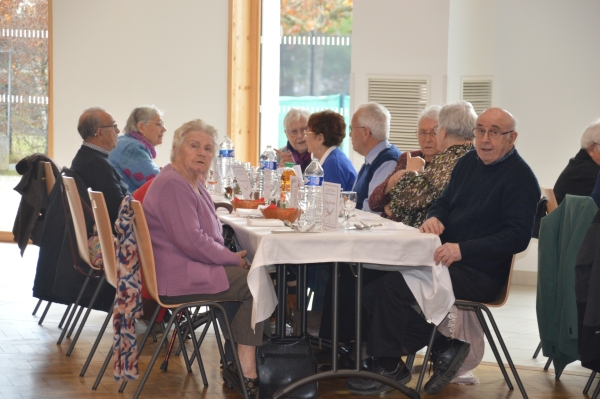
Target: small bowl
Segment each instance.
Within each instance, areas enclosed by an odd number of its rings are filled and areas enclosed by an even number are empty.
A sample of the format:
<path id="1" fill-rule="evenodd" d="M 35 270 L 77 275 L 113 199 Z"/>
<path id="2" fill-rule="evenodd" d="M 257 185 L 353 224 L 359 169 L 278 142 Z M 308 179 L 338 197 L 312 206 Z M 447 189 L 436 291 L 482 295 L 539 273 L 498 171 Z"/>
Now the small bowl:
<path id="1" fill-rule="evenodd" d="M 299 215 L 299 208 L 278 208 L 276 209 L 260 209 L 263 215 L 267 219 L 278 219 L 282 221 L 286 220 L 290 222 L 295 222 Z"/>
<path id="2" fill-rule="evenodd" d="M 232 199 L 231 204 L 234 210 L 235 210 L 239 208 L 244 209 L 257 209 L 259 205 L 264 205 L 265 203 L 264 201 L 254 200 L 233 200 Z"/>

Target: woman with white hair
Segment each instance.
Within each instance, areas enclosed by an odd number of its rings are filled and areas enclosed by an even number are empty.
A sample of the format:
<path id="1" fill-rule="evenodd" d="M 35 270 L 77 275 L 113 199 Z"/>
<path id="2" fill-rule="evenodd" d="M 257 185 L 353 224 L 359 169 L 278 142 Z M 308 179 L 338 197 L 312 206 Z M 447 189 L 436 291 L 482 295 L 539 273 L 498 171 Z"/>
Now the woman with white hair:
<path id="1" fill-rule="evenodd" d="M 477 115 L 470 102 L 463 101 L 457 101 L 441 108 L 438 117 L 438 125 L 435 130 L 437 134 L 437 148 L 443 151 L 435 156 L 427 168 L 423 170 L 406 172 L 390 192 L 390 202 L 385 208 L 386 214 L 391 218 L 413 227 L 420 227 L 423 223 L 432 204 L 440 195 L 449 182 L 451 173 L 459 159 L 474 148 L 473 143 L 474 135 L 473 130 L 476 124 Z"/>
<path id="2" fill-rule="evenodd" d="M 388 205 L 391 199 L 389 193 L 407 171 L 413 169 L 413 161 L 409 166 L 409 159 L 419 157 L 425 160 L 425 168 L 439 152 L 437 145 L 437 134 L 435 129 L 438 125 L 438 114 L 441 108 L 437 104 L 424 109 L 419 116 L 417 126 L 417 134 L 420 150 L 402 153 L 398 159 L 396 167 L 393 173 L 370 194 L 369 199 L 369 207 L 371 211 L 384 212 L 381 216 L 388 217 L 384 211 L 386 205 Z"/>
<path id="3" fill-rule="evenodd" d="M 262 345 L 264 322 L 258 322 L 253 330 L 251 326 L 252 306 L 253 299 L 247 283 L 249 265 L 245 259 L 246 251 L 233 252 L 224 245 L 222 227 L 209 194 L 203 184 L 215 153 L 217 134 L 215 128 L 201 120 L 197 119 L 184 124 L 175 131 L 171 155 L 171 164 L 166 165 L 152 182 L 145 197 L 143 204 L 151 237 L 156 264 L 156 273 L 159 297 L 163 303 L 175 304 L 202 300 L 233 301 L 241 303 L 231 322 L 233 338 L 237 345 L 244 381 L 236 384 L 245 387 L 253 398 L 258 388 L 255 356 L 256 346 Z M 232 376 L 238 376 L 234 362 L 227 366 Z"/>
<path id="4" fill-rule="evenodd" d="M 570 159 L 568 164 L 558 177 L 554 187 L 554 194 L 559 205 L 567 194 L 582 196 L 590 196 L 594 188 L 600 169 L 600 119 L 586 128 L 583 133 L 580 140 L 580 150 L 574 157 Z"/>
<path id="5" fill-rule="evenodd" d="M 300 166 L 302 171 L 311 163 L 311 155 L 308 151 L 308 146 L 306 142 L 307 123 L 310 116 L 310 112 L 304 109 L 296 108 L 291 108 L 286 115 L 283 122 L 284 129 L 288 140 L 286 146 L 275 150 L 279 157 L 279 161 L 282 166 L 287 162 L 292 162 Z"/>
<path id="6" fill-rule="evenodd" d="M 162 118 L 162 113 L 156 106 L 139 106 L 132 111 L 126 123 L 123 135 L 119 136 L 116 147 L 109 153 L 109 160 L 127 185 L 132 193 L 145 183 L 153 178 L 159 173 L 159 169 L 153 160 L 157 156 L 155 147 L 162 143 L 163 134 L 166 130 Z"/>

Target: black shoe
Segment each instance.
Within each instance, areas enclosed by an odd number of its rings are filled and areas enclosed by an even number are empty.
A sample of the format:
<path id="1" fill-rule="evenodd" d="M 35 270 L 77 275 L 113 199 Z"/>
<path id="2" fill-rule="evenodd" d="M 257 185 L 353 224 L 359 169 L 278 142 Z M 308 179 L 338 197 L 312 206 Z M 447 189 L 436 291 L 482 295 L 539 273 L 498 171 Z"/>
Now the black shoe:
<path id="1" fill-rule="evenodd" d="M 258 378 L 250 379 L 243 376 L 243 381 L 239 382 L 239 375 L 236 367 L 235 362 L 231 362 L 223 371 L 223 379 L 230 389 L 234 387 L 243 398 L 243 390 L 247 390 L 249 398 L 254 399 L 252 398 L 258 399 L 259 395 L 259 382 Z"/>
<path id="2" fill-rule="evenodd" d="M 349 378 L 346 383 L 348 390 L 355 394 L 364 395 L 372 395 L 382 393 L 394 389 L 394 388 L 379 382 L 360 378 Z M 388 372 L 379 365 L 377 361 L 372 359 L 370 360 L 364 360 L 363 365 L 369 367 L 369 371 L 380 374 L 400 383 L 405 384 L 411 380 L 411 373 L 401 359 L 395 371 Z"/>
<path id="3" fill-rule="evenodd" d="M 427 393 L 432 394 L 436 393 L 449 383 L 455 375 L 465 360 L 469 353 L 470 349 L 470 343 L 456 339 L 452 339 L 449 343 L 449 348 L 445 351 L 438 354 L 435 358 L 434 368 L 435 370 L 432 376 L 426 384 L 424 388 Z"/>

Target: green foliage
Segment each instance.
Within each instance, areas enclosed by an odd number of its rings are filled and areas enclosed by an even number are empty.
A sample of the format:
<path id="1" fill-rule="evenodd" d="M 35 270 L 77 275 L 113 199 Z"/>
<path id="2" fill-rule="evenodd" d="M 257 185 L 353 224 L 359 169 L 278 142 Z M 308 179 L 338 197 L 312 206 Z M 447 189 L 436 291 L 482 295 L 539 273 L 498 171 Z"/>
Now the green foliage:
<path id="1" fill-rule="evenodd" d="M 284 35 L 293 35 L 310 32 L 314 28 L 315 32 L 339 35 L 350 35 L 352 32 L 352 16 L 353 0 L 281 0 L 281 24 Z"/>

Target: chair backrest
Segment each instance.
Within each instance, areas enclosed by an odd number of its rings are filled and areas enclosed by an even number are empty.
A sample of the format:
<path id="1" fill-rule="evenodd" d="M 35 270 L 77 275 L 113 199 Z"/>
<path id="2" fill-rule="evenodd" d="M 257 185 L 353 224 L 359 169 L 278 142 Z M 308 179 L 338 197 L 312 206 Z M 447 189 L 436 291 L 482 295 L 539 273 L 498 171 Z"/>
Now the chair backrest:
<path id="1" fill-rule="evenodd" d="M 117 264 L 114 238 L 111 227 L 107 208 L 103 193 L 101 192 L 93 191 L 88 187 L 88 192 L 91 202 L 101 248 L 103 264 L 106 279 L 115 289 L 117 285 Z"/>
<path id="2" fill-rule="evenodd" d="M 542 195 L 546 197 L 548 201 L 547 204 L 547 212 L 549 213 L 551 212 L 558 207 L 558 204 L 556 198 L 554 194 L 553 189 L 549 188 L 541 187 Z"/>
<path id="3" fill-rule="evenodd" d="M 511 263 L 509 275 L 507 281 L 505 285 L 502 289 L 497 299 L 489 303 L 486 303 L 486 306 L 491 307 L 499 307 L 503 306 L 506 302 L 508 298 L 511 284 L 515 261 L 516 255 L 513 255 L 512 261 Z"/>
<path id="4" fill-rule="evenodd" d="M 45 183 L 47 192 L 48 196 L 49 195 L 53 188 L 56 180 L 54 174 L 51 163 L 49 162 L 43 162 L 44 174 Z"/>
<path id="5" fill-rule="evenodd" d="M 88 243 L 88 240 L 86 227 L 81 200 L 74 178 L 62 175 L 62 177 L 72 217 L 79 256 L 91 267 L 97 270 L 97 268 L 91 265 Z"/>
<path id="6" fill-rule="evenodd" d="M 160 302 L 158 291 L 154 257 L 150 235 L 144 211 L 141 202 L 135 200 L 131 200 L 131 206 L 134 212 L 134 233 L 136 237 L 138 252 L 142 273 L 143 284 L 151 298 L 164 307 L 175 307 L 172 305 L 165 305 Z"/>

